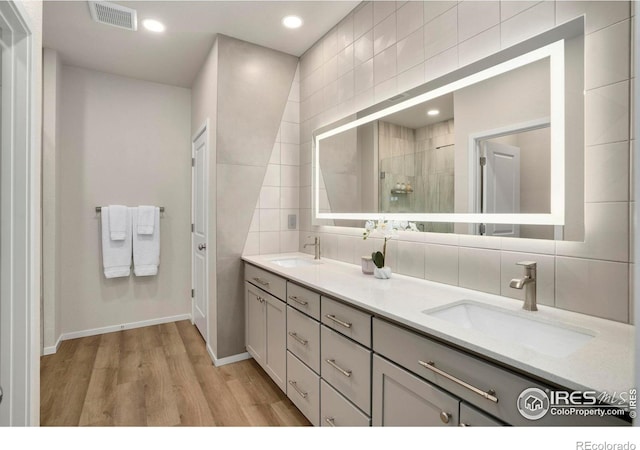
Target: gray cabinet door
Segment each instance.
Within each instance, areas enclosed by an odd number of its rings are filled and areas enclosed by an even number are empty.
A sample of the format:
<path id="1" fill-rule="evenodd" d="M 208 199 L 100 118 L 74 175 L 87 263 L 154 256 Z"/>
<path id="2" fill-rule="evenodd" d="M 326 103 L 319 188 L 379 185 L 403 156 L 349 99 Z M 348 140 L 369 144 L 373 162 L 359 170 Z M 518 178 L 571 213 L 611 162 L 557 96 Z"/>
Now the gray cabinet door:
<path id="1" fill-rule="evenodd" d="M 262 366 L 264 362 L 266 350 L 265 331 L 265 303 L 261 290 L 249 283 L 245 281 L 245 343 L 247 351 Z"/>
<path id="2" fill-rule="evenodd" d="M 495 427 L 498 426 L 506 426 L 500 421 L 487 414 L 486 414 L 462 401 L 460 407 L 460 426 L 466 427 L 471 426 L 475 427 L 480 426 L 484 427 L 491 426 Z"/>
<path id="3" fill-rule="evenodd" d="M 286 304 L 270 295 L 266 295 L 265 300 L 265 316 L 264 318 L 266 334 L 266 348 L 264 369 L 281 389 L 286 392 Z"/>
<path id="4" fill-rule="evenodd" d="M 373 426 L 457 426 L 459 422 L 459 400 L 431 384 L 411 374 L 405 370 L 374 354 L 373 361 L 373 389 L 372 422 Z"/>

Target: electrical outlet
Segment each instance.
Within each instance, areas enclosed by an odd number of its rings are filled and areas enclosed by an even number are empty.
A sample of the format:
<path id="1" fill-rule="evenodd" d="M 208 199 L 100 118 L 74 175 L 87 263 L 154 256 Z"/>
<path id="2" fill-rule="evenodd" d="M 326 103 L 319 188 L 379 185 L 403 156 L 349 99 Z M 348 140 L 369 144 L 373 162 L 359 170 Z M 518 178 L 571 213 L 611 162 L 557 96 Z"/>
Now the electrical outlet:
<path id="1" fill-rule="evenodd" d="M 288 229 L 291 230 L 295 230 L 297 225 L 296 223 L 297 221 L 297 216 L 294 214 L 289 214 L 288 217 Z"/>

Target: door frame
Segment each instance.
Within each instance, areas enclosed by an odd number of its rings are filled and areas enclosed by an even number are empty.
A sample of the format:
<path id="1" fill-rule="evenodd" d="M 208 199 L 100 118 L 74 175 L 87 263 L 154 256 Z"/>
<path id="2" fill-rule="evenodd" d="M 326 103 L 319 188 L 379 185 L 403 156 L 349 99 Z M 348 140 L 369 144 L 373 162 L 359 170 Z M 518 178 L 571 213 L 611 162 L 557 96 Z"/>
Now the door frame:
<path id="1" fill-rule="evenodd" d="M 40 194 L 39 161 L 36 146 L 39 130 L 35 129 L 36 121 L 34 115 L 36 111 L 33 40 L 33 31 L 26 8 L 17 1 L 0 2 L 0 27 L 3 31 L 1 41 L 3 46 L 2 55 L 2 139 L 0 154 L 2 160 L 0 178 L 0 213 L 3 226 L 0 230 L 0 246 L 3 250 L 0 259 L 0 340 L 1 350 L 0 378 L 4 391 L 4 397 L 0 407 L 0 425 L 22 426 L 39 424 L 39 402 L 40 311 L 39 222 Z"/>
<path id="2" fill-rule="evenodd" d="M 194 200 L 195 190 L 195 167 L 193 163 L 195 159 L 195 141 L 203 134 L 205 139 L 206 152 L 204 160 L 206 176 L 204 182 L 204 190 L 209 201 L 209 155 L 210 151 L 209 126 L 209 118 L 200 126 L 192 136 L 191 145 L 191 156 L 192 160 L 191 169 L 191 225 L 195 224 L 195 204 Z M 209 321 L 210 317 L 209 308 L 209 291 L 210 287 L 209 278 L 210 249 L 208 247 L 205 256 L 206 292 L 205 297 L 206 331 L 205 341 L 208 348 L 209 346 Z M 191 233 L 191 283 L 192 293 L 195 288 L 195 269 L 193 265 L 195 256 L 194 243 L 194 232 L 192 226 Z M 209 212 L 210 204 L 207 200 L 207 214 L 205 216 L 205 231 L 207 246 L 209 246 Z M 191 321 L 195 326 L 195 297 L 191 296 Z"/>

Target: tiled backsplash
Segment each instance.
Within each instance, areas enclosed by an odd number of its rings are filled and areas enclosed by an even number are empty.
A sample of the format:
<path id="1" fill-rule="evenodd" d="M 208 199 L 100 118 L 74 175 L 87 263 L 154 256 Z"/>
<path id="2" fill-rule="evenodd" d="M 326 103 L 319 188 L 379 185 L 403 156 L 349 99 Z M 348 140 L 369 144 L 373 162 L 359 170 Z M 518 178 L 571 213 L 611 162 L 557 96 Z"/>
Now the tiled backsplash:
<path id="1" fill-rule="evenodd" d="M 476 2 L 427 1 L 391 2 L 363 2 L 302 56 L 300 66 L 300 243 L 316 233 L 321 236 L 324 257 L 358 263 L 361 256 L 381 247 L 381 241 L 375 239 L 361 240 L 361 230 L 341 227 L 312 227 L 311 222 L 311 134 L 313 130 L 584 14 L 586 19 L 585 42 L 585 242 L 531 240 L 430 233 L 405 233 L 388 244 L 388 260 L 394 272 L 517 298 L 523 293 L 507 287 L 509 280 L 522 272 L 514 263 L 521 260 L 538 261 L 538 293 L 540 303 L 625 322 L 630 320 L 632 284 L 630 274 L 634 260 L 632 251 L 633 183 L 630 161 L 633 155 L 633 106 L 630 93 L 635 79 L 631 62 L 632 30 L 635 8 L 630 2 L 612 1 L 498 1 Z"/>

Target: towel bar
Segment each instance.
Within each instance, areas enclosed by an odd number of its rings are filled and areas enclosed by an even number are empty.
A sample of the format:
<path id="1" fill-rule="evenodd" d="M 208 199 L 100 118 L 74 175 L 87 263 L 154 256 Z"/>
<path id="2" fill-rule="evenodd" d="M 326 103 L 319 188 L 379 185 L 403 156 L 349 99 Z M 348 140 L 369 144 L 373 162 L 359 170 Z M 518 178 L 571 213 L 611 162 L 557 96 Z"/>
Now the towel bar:
<path id="1" fill-rule="evenodd" d="M 100 213 L 102 208 L 101 206 L 96 206 L 95 209 L 96 213 Z M 163 213 L 165 211 L 165 207 L 164 206 L 160 206 L 159 208 L 161 213 Z"/>

